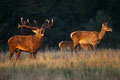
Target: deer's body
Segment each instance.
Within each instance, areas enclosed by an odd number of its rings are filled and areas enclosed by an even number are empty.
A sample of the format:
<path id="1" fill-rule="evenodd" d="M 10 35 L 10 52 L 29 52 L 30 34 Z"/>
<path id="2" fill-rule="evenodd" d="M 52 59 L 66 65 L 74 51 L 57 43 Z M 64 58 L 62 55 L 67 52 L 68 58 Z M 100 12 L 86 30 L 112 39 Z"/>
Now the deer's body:
<path id="1" fill-rule="evenodd" d="M 73 42 L 71 41 L 61 41 L 58 45 L 61 51 L 66 50 L 72 50 L 73 44 Z"/>
<path id="2" fill-rule="evenodd" d="M 29 26 L 24 23 L 26 22 L 23 22 L 23 18 L 21 18 L 21 21 L 22 25 L 18 25 L 18 28 L 23 28 L 24 27 L 32 29 L 33 29 L 35 30 L 31 30 L 36 34 L 32 35 L 16 35 L 10 38 L 9 37 L 8 44 L 10 52 L 9 56 L 9 60 L 11 60 L 12 57 L 15 51 L 16 51 L 16 60 L 19 58 L 21 51 L 29 52 L 30 53 L 30 57 L 34 57 L 35 59 L 38 50 L 41 46 L 42 42 L 42 40 L 44 36 L 45 27 L 42 27 L 46 25 L 44 23 L 41 28 Z M 52 24 L 49 24 L 49 20 L 47 20 L 47 27 L 50 27 Z M 53 23 L 53 21 L 51 22 Z"/>
<path id="3" fill-rule="evenodd" d="M 91 49 L 91 45 L 87 44 L 80 44 L 80 47 L 85 50 L 87 51 Z"/>
<path id="4" fill-rule="evenodd" d="M 73 41 L 73 50 L 76 46 L 76 45 L 80 44 L 81 46 L 83 44 L 92 45 L 95 51 L 96 51 L 96 47 L 98 43 L 99 44 L 101 39 L 102 39 L 105 34 L 106 31 L 112 31 L 112 28 L 110 28 L 104 24 L 102 24 L 102 27 L 100 32 L 92 31 L 76 31 L 72 32 L 70 36 Z"/>
<path id="5" fill-rule="evenodd" d="M 94 32 L 88 31 L 76 31 L 72 33 L 71 36 L 72 39 L 74 43 L 78 44 L 78 43 L 81 44 L 94 44 L 92 45 L 99 43 L 100 42 L 98 34 L 98 32 L 92 31 Z M 76 44 L 74 44 L 74 45 L 75 45 Z"/>
<path id="6" fill-rule="evenodd" d="M 8 40 L 8 44 L 11 52 L 12 50 L 12 52 L 17 49 L 18 49 L 32 53 L 37 51 L 37 50 L 40 46 L 42 42 L 42 39 L 43 37 L 38 38 L 37 35 L 29 35 L 25 36 L 19 35 L 17 35 L 12 37 Z"/>
<path id="7" fill-rule="evenodd" d="M 73 46 L 73 42 L 71 41 L 61 41 L 58 45 L 61 51 L 68 50 L 72 50 Z M 85 50 L 90 50 L 90 45 L 85 44 L 81 44 L 80 47 Z"/>

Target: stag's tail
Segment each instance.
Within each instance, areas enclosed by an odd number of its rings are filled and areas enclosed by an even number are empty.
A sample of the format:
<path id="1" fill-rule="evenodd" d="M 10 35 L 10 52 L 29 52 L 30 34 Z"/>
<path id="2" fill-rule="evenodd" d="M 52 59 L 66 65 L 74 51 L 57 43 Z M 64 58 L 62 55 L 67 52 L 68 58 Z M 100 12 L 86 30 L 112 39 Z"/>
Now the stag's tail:
<path id="1" fill-rule="evenodd" d="M 8 42 L 8 46 L 10 46 L 11 42 L 12 44 L 13 37 L 9 38 Z"/>

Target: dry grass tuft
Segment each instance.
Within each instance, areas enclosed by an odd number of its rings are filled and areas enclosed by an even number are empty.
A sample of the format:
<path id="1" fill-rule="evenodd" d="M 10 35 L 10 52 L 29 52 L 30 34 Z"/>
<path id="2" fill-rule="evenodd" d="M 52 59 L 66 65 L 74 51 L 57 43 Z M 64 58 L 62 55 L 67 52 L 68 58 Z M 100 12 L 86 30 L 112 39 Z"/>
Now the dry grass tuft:
<path id="1" fill-rule="evenodd" d="M 10 52 L 0 54 L 0 74 L 1 72 L 0 80 L 2 79 L 6 80 L 5 79 L 4 77 L 6 76 L 9 78 L 5 78 L 11 80 L 14 78 L 14 80 L 18 79 L 19 80 L 31 80 L 35 79 L 33 78 L 34 76 L 36 80 L 74 80 L 72 79 L 77 80 L 79 79 L 84 80 L 119 80 L 120 78 L 120 50 L 104 49 L 97 51 L 97 54 L 93 54 L 93 52 L 92 51 L 86 52 L 88 51 L 81 51 L 76 55 L 71 55 L 70 52 L 51 51 L 47 51 L 43 54 L 42 55 L 39 51 L 36 59 L 31 59 L 29 58 L 29 54 L 24 52 L 22 53 L 19 61 L 15 62 L 13 57 L 12 62 L 9 62 L 8 59 L 8 53 Z M 27 77 L 28 76 L 30 77 Z"/>

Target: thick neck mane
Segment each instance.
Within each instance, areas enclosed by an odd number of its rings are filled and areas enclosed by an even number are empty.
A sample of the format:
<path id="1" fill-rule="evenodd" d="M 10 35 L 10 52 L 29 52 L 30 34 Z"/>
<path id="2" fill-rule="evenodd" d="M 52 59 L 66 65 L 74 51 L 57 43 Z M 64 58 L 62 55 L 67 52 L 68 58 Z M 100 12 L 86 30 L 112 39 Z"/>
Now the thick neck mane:
<path id="1" fill-rule="evenodd" d="M 36 34 L 33 35 L 33 40 L 37 42 L 41 42 L 41 41 L 43 37 L 44 36 L 40 36 Z"/>
<path id="2" fill-rule="evenodd" d="M 40 37 L 39 36 L 35 34 L 31 36 L 33 37 L 31 38 L 33 47 L 35 49 L 37 49 L 41 47 L 43 37 L 44 36 Z"/>

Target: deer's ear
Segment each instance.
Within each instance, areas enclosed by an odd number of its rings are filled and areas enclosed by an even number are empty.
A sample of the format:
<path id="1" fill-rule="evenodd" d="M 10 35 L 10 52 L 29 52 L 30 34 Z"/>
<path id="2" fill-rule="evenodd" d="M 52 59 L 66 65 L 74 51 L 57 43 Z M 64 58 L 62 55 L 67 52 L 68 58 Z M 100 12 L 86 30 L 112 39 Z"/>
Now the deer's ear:
<path id="1" fill-rule="evenodd" d="M 104 22 L 102 25 L 103 26 L 105 26 Z"/>
<path id="2" fill-rule="evenodd" d="M 36 33 L 37 31 L 36 30 L 32 30 L 32 32 Z"/>

